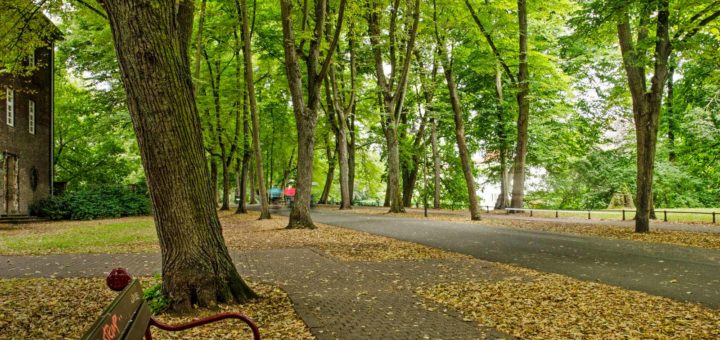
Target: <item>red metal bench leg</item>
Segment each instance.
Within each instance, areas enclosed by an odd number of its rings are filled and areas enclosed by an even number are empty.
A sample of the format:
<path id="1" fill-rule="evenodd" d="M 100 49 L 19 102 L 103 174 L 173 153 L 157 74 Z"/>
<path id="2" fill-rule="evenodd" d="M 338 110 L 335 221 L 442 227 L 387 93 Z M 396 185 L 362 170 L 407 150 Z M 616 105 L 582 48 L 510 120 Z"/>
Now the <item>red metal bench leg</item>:
<path id="1" fill-rule="evenodd" d="M 152 339 L 152 335 L 150 333 L 150 327 L 153 326 L 166 331 L 180 331 L 196 327 L 203 325 L 230 318 L 239 319 L 246 323 L 252 330 L 254 340 L 261 340 L 259 329 L 253 321 L 253 320 L 242 314 L 238 313 L 224 312 L 226 313 L 221 313 L 205 318 L 194 320 L 190 322 L 178 325 L 169 325 L 161 322 L 153 317 L 151 317 L 146 334 L 146 339 Z"/>

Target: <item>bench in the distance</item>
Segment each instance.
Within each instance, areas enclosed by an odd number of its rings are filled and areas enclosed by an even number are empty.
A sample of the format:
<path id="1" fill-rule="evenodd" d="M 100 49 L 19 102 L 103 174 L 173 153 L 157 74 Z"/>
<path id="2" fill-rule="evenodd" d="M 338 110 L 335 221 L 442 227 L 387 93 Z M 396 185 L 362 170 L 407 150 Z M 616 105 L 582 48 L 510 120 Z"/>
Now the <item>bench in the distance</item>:
<path id="1" fill-rule="evenodd" d="M 106 340 L 125 339 L 132 340 L 145 338 L 152 339 L 150 328 L 153 326 L 166 331 L 179 331 L 230 318 L 239 319 L 245 322 L 251 328 L 254 340 L 261 340 L 258 328 L 250 318 L 242 314 L 229 312 L 221 313 L 208 317 L 194 320 L 185 324 L 175 325 L 170 325 L 163 323 L 152 317 L 148 304 L 144 299 L 141 285 L 138 280 L 129 280 L 125 287 L 112 287 L 110 278 L 108 278 L 108 284 L 112 290 L 122 290 L 111 304 L 106 307 L 100 316 L 81 339 L 86 340 Z M 119 270 L 127 275 L 125 269 Z"/>

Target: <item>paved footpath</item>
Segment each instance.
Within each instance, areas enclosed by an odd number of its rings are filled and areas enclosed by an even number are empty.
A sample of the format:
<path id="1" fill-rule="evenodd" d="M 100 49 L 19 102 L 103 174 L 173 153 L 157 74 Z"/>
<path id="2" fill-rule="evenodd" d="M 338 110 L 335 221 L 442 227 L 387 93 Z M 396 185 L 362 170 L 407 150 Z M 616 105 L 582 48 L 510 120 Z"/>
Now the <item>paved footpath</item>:
<path id="1" fill-rule="evenodd" d="M 372 233 L 423 244 L 470 255 L 483 260 L 514 264 L 546 272 L 553 272 L 584 280 L 597 281 L 678 300 L 697 302 L 713 308 L 720 308 L 720 251 L 707 249 L 635 241 L 615 240 L 605 238 L 487 226 L 477 224 L 385 216 L 319 211 L 312 212 L 314 221 Z"/>
<path id="2" fill-rule="evenodd" d="M 233 257 L 242 276 L 256 282 L 267 282 L 279 285 L 288 293 L 299 315 L 318 339 L 455 339 L 510 338 L 492 329 L 480 329 L 476 323 L 463 321 L 461 315 L 452 309 L 424 300 L 414 295 L 415 288 L 426 287 L 437 283 L 475 279 L 494 281 L 504 278 L 507 274 L 486 261 L 452 260 L 365 262 L 342 262 L 311 249 L 304 248 L 241 252 L 233 252 Z M 160 258 L 158 254 L 78 254 L 73 255 L 25 256 L 0 256 L 0 277 L 104 277 L 110 269 L 123 266 L 134 276 L 151 275 L 160 271 Z"/>

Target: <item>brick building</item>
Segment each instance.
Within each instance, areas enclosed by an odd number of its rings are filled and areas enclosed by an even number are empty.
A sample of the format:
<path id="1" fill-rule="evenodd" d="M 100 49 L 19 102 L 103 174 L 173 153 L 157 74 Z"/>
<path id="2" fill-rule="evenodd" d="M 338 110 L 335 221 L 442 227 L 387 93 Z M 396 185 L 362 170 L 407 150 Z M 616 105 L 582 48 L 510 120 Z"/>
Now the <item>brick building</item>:
<path id="1" fill-rule="evenodd" d="M 34 54 L 22 62 L 28 66 L 34 66 L 35 70 L 30 75 L 20 76 L 0 72 L 0 216 L 28 215 L 30 205 L 37 200 L 45 198 L 52 194 L 53 180 L 53 84 L 54 59 L 53 43 L 51 42 L 48 47 L 36 49 Z M 42 15 L 38 20 L 43 20 L 48 26 L 53 24 Z"/>

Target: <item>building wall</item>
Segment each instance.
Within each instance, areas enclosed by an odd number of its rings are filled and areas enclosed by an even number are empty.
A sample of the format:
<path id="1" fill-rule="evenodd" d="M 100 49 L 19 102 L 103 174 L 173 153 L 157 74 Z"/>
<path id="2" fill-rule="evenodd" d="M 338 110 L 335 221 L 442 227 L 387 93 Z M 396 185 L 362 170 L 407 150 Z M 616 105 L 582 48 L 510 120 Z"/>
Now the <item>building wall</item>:
<path id="1" fill-rule="evenodd" d="M 53 55 L 52 48 L 45 48 L 36 50 L 36 63 L 39 69 L 34 72 L 32 76 L 24 77 L 12 77 L 8 75 L 0 76 L 0 152 L 6 157 L 1 157 L 0 172 L 0 215 L 8 215 L 7 207 L 6 169 L 7 155 L 16 155 L 18 162 L 18 177 L 19 209 L 17 213 L 23 215 L 29 213 L 29 206 L 36 200 L 48 197 L 51 193 L 52 185 L 52 99 L 52 70 Z M 8 86 L 14 89 L 15 122 L 14 127 L 7 125 L 6 95 Z M 35 135 L 29 133 L 29 100 L 33 100 L 35 104 Z M 38 171 L 37 185 L 34 191 L 31 186 L 31 174 L 33 167 Z"/>

